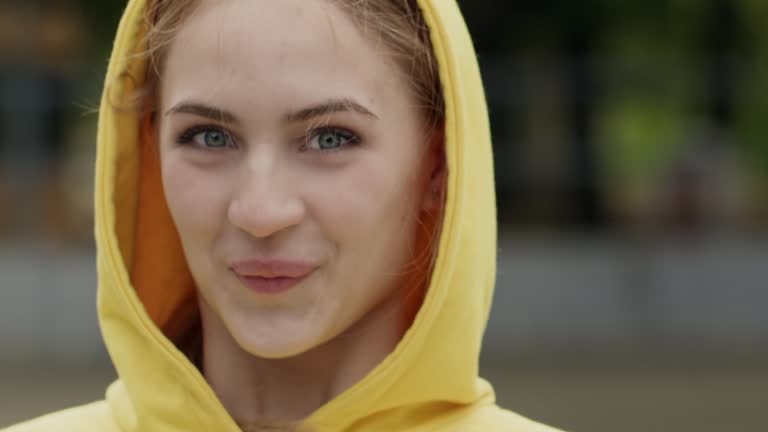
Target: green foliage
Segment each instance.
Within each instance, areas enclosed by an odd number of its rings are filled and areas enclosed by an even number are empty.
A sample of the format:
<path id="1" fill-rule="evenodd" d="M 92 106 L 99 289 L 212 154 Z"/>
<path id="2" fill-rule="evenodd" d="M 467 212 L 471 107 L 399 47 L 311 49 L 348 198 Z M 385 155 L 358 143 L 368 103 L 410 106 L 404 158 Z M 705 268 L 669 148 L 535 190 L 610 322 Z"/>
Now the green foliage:
<path id="1" fill-rule="evenodd" d="M 106 58 L 110 51 L 119 20 L 125 6 L 125 1 L 99 0 L 79 0 L 88 25 L 91 30 L 94 43 L 93 46 L 95 56 L 101 58 Z"/>
<path id="2" fill-rule="evenodd" d="M 645 95 L 637 94 L 632 97 L 618 97 L 606 100 L 596 120 L 598 131 L 598 147 L 603 163 L 605 179 L 612 183 L 621 182 L 649 181 L 665 168 L 668 161 L 674 157 L 684 140 L 686 121 L 685 108 L 680 101 L 659 95 Z"/>

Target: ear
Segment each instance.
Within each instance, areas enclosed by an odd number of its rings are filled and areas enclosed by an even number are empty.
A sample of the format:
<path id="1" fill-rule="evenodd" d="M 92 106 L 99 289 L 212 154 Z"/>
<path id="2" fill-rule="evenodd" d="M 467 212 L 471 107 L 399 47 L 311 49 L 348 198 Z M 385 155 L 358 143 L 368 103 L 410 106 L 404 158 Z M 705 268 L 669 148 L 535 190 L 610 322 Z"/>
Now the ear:
<path id="1" fill-rule="evenodd" d="M 447 175 L 447 163 L 445 153 L 445 135 L 443 126 L 437 126 L 430 134 L 430 140 L 429 147 L 425 156 L 425 173 L 427 173 L 422 205 L 422 210 L 428 212 L 434 212 L 440 209 L 443 204 L 446 189 Z"/>

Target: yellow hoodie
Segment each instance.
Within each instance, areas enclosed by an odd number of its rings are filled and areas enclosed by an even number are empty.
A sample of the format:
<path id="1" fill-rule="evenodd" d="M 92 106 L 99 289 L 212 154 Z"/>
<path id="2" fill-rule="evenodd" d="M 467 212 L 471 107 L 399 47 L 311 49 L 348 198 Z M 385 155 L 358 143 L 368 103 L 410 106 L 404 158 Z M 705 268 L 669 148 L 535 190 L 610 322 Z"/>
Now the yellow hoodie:
<path id="1" fill-rule="evenodd" d="M 485 100 L 473 46 L 455 0 L 419 0 L 430 29 L 444 89 L 446 109 L 446 154 L 449 173 L 444 217 L 435 269 L 425 299 L 412 325 L 394 351 L 366 377 L 312 414 L 307 421 L 310 430 L 321 432 L 419 431 L 536 432 L 555 431 L 497 406 L 492 386 L 477 375 L 481 341 L 488 317 L 495 277 L 496 231 L 492 153 Z M 106 391 L 106 400 L 53 414 L 10 428 L 4 432 L 70 431 L 137 431 L 238 432 L 238 428 L 198 370 L 171 340 L 189 320 L 194 302 L 194 287 L 163 199 L 157 164 L 142 151 L 139 114 L 115 109 L 141 83 L 117 79 L 127 69 L 132 77 L 143 77 L 144 63 L 130 59 L 142 39 L 142 16 L 145 0 L 130 0 L 120 24 L 106 81 L 112 85 L 102 98 L 98 136 L 95 207 L 99 291 L 98 304 L 101 329 L 119 377 Z"/>

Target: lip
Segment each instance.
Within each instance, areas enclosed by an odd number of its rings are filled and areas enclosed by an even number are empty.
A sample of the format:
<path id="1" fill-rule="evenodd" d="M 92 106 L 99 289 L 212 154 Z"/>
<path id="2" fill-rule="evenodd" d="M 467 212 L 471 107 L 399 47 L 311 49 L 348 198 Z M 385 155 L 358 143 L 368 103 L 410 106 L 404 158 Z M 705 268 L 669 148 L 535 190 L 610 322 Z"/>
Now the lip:
<path id="1" fill-rule="evenodd" d="M 307 277 L 317 267 L 313 264 L 305 261 L 297 261 L 277 259 L 272 259 L 268 260 L 248 260 L 238 261 L 231 264 L 230 268 L 245 286 L 258 293 L 265 294 L 278 294 L 289 290 Z"/>

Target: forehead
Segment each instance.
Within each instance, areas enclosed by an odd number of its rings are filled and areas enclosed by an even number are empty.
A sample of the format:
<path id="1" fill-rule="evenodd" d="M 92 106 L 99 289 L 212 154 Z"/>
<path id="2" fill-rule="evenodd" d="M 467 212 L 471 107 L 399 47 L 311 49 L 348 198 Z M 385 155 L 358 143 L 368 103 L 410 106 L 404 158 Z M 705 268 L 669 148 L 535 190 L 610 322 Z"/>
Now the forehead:
<path id="1" fill-rule="evenodd" d="M 341 93 L 359 98 L 373 104 L 404 91 L 398 68 L 391 63 L 383 47 L 373 38 L 364 36 L 355 24 L 329 0 L 205 0 L 184 23 L 170 46 L 163 73 L 163 98 L 188 98 L 229 97 L 235 99 L 246 97 L 252 102 L 257 98 L 301 103 L 319 98 L 338 97 Z"/>

